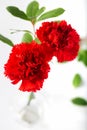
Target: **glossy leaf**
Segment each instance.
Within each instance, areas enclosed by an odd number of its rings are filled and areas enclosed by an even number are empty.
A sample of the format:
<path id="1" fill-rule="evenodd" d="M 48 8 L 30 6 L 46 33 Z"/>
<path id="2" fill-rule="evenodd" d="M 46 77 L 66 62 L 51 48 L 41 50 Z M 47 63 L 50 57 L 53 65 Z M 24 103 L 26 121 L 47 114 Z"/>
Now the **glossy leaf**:
<path id="1" fill-rule="evenodd" d="M 44 20 L 50 18 L 56 17 L 64 13 L 65 10 L 62 8 L 58 8 L 47 12 L 43 14 L 39 17 L 38 21 Z"/>
<path id="2" fill-rule="evenodd" d="M 73 97 L 72 101 L 74 104 L 82 106 L 87 106 L 87 102 L 84 98 L 78 97 L 74 98 Z"/>
<path id="3" fill-rule="evenodd" d="M 38 16 L 42 14 L 45 10 L 47 8 L 43 7 L 41 8 L 37 11 L 36 16 Z"/>
<path id="4" fill-rule="evenodd" d="M 25 20 L 28 20 L 27 16 L 23 11 L 19 10 L 20 9 L 14 6 L 8 6 L 7 8 L 8 12 L 12 14 L 13 16 L 18 17 Z"/>
<path id="5" fill-rule="evenodd" d="M 79 87 L 81 84 L 82 83 L 82 79 L 80 75 L 79 74 L 75 74 L 75 75 L 73 79 L 73 83 L 74 87 Z"/>
<path id="6" fill-rule="evenodd" d="M 22 42 L 24 42 L 28 43 L 32 41 L 33 39 L 32 35 L 28 33 L 26 33 L 23 35 Z"/>
<path id="7" fill-rule="evenodd" d="M 32 20 L 36 18 L 37 11 L 39 10 L 39 3 L 36 1 L 32 1 L 34 2 L 31 2 L 28 6 L 26 10 L 26 14 L 29 19 Z"/>
<path id="8" fill-rule="evenodd" d="M 78 56 L 78 61 L 82 62 L 87 68 L 87 50 L 86 49 L 84 50 L 80 50 Z"/>
<path id="9" fill-rule="evenodd" d="M 13 44 L 11 40 L 6 37 L 4 37 L 4 36 L 0 34 L 0 41 L 1 41 L 9 45 L 9 46 L 13 46 Z"/>

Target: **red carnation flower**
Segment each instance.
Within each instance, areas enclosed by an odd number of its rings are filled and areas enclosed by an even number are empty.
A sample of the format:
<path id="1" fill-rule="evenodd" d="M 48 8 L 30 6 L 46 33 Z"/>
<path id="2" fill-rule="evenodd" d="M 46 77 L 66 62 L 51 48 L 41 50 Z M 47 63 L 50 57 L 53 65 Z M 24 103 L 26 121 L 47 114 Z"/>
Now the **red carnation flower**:
<path id="1" fill-rule="evenodd" d="M 19 89 L 23 91 L 31 91 L 33 92 L 40 89 L 42 86 L 45 78 L 46 79 L 48 77 L 48 73 L 50 70 L 50 68 L 45 58 L 44 52 L 40 46 L 41 45 L 39 45 L 34 41 L 32 41 L 30 45 L 30 43 L 28 44 L 24 43 L 18 44 L 13 46 L 12 51 L 6 64 L 5 65 L 5 75 L 12 80 L 12 83 L 15 84 L 19 82 L 21 79 L 22 81 L 22 82 Z"/>
<path id="2" fill-rule="evenodd" d="M 49 47 L 50 48 L 52 49 L 52 53 L 53 57 L 55 55 L 57 58 L 59 62 L 68 61 L 72 60 L 77 56 L 79 48 L 79 41 L 80 39 L 78 34 L 75 29 L 72 28 L 70 24 L 68 26 L 66 22 L 67 21 L 60 21 L 62 22 L 57 23 L 59 22 L 46 22 L 42 23 L 42 25 L 36 32 L 37 35 L 40 40 L 41 40 L 42 44 L 44 44 L 49 51 Z"/>

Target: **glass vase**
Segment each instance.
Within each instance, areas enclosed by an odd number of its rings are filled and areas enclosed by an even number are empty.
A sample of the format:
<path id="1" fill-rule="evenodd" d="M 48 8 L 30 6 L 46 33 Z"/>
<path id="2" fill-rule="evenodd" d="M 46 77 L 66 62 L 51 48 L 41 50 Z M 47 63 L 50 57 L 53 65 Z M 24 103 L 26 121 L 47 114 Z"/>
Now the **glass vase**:
<path id="1" fill-rule="evenodd" d="M 16 93 L 17 96 L 13 99 L 11 99 L 11 103 L 10 108 L 12 118 L 11 116 L 11 118 L 19 124 L 27 127 L 36 127 L 37 125 L 37 129 L 39 127 L 41 128 L 45 126 L 46 125 L 45 122 L 45 111 L 47 108 L 47 101 L 46 103 L 45 98 L 43 92 L 40 92 L 42 91 L 32 94 L 34 93 L 24 93 L 19 91 L 17 92 Z"/>

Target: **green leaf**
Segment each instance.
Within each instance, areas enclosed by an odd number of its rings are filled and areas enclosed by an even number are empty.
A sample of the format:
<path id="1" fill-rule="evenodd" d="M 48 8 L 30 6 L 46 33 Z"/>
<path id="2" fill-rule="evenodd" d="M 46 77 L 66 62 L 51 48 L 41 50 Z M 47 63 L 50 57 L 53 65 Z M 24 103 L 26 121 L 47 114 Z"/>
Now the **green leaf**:
<path id="1" fill-rule="evenodd" d="M 73 77 L 73 82 L 72 82 L 74 86 L 75 87 L 79 87 L 81 85 L 82 81 L 82 79 L 80 75 L 79 74 L 75 74 L 74 79 Z"/>
<path id="2" fill-rule="evenodd" d="M 13 46 L 13 44 L 11 40 L 7 38 L 0 34 L 0 40 L 5 43 L 9 45 L 9 46 Z"/>
<path id="3" fill-rule="evenodd" d="M 80 50 L 78 56 L 78 61 L 82 62 L 87 68 L 87 50 L 85 48 L 84 50 Z"/>
<path id="4" fill-rule="evenodd" d="M 50 18 L 56 17 L 64 13 L 65 10 L 62 8 L 58 8 L 53 10 L 52 10 L 45 13 L 39 17 L 38 21 L 44 20 Z"/>
<path id="5" fill-rule="evenodd" d="M 39 10 L 39 3 L 36 1 L 32 1 L 34 2 L 31 2 L 28 6 L 26 10 L 26 14 L 29 19 L 32 20 L 36 18 L 37 11 Z"/>
<path id="6" fill-rule="evenodd" d="M 41 41 L 37 38 L 33 39 L 39 44 L 41 44 Z"/>
<path id="7" fill-rule="evenodd" d="M 45 10 L 47 8 L 43 7 L 41 8 L 37 11 L 36 16 L 38 16 L 42 14 Z"/>
<path id="8" fill-rule="evenodd" d="M 8 12 L 12 14 L 13 16 L 18 17 L 25 20 L 29 20 L 28 19 L 26 15 L 23 11 L 19 10 L 20 9 L 14 6 L 8 6 L 7 8 Z"/>
<path id="9" fill-rule="evenodd" d="M 24 30 L 14 29 L 9 29 L 12 31 L 10 33 L 12 34 L 20 32 L 27 32 L 32 34 L 32 32 L 28 30 Z"/>
<path id="10" fill-rule="evenodd" d="M 22 42 L 24 42 L 28 43 L 32 41 L 33 39 L 32 35 L 28 33 L 26 33 L 23 35 Z"/>
<path id="11" fill-rule="evenodd" d="M 74 104 L 82 106 L 87 106 L 87 101 L 84 99 L 80 97 L 75 97 L 77 98 L 73 98 L 72 101 Z"/>

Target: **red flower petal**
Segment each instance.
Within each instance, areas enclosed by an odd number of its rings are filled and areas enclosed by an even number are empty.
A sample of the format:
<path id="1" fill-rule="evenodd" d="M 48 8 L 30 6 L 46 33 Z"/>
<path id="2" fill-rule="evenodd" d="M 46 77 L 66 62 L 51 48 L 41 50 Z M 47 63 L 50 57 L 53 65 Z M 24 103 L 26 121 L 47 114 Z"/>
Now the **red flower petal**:
<path id="1" fill-rule="evenodd" d="M 24 91 L 26 91 L 31 92 L 29 91 L 36 92 L 38 89 L 39 91 L 42 86 L 43 85 L 43 81 L 38 81 L 35 83 L 33 83 L 28 80 L 22 80 L 22 83 L 19 89 L 19 90 Z"/>

